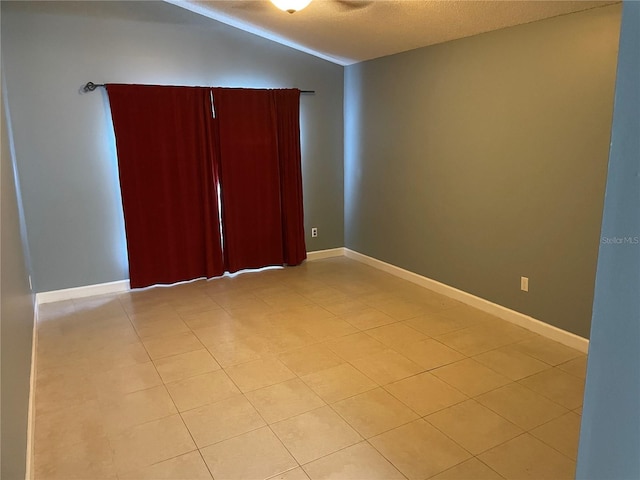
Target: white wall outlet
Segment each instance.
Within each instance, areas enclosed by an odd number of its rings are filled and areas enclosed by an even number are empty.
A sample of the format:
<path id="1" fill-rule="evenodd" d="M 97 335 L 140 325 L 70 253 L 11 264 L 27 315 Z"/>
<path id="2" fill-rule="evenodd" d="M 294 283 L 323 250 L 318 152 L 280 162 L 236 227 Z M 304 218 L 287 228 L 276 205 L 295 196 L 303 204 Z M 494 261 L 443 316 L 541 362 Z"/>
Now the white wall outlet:
<path id="1" fill-rule="evenodd" d="M 529 281 L 528 277 L 521 276 L 521 283 L 520 287 L 522 291 L 527 292 L 529 291 Z"/>
<path id="2" fill-rule="evenodd" d="M 316 227 L 312 227 L 311 231 L 311 235 L 313 239 L 314 238 L 318 237 L 318 228 Z"/>

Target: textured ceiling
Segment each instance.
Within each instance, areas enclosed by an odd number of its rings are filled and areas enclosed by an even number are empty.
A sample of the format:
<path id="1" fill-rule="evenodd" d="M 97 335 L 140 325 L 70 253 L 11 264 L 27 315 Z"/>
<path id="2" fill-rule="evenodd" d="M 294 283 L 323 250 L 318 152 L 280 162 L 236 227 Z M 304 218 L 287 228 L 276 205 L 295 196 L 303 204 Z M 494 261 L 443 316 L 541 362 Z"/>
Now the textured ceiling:
<path id="1" fill-rule="evenodd" d="M 306 9 L 292 14 L 280 11 L 267 0 L 165 0 L 172 3 L 223 22 L 280 42 L 340 64 L 345 65 L 481 33 L 618 2 L 612 1 L 529 1 L 397 0 L 346 1 L 342 0 L 313 0 Z"/>

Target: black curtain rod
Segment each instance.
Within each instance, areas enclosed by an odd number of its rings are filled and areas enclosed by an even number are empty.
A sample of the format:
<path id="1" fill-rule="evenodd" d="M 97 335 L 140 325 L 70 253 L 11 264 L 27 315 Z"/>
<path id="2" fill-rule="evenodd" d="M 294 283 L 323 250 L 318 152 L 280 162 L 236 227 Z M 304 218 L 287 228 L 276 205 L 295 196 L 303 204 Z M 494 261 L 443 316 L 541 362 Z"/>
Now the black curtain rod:
<path id="1" fill-rule="evenodd" d="M 101 87 L 105 87 L 105 84 L 96 84 L 92 82 L 88 82 L 83 88 L 84 93 L 85 92 L 90 92 L 95 90 L 96 88 Z M 303 94 L 314 94 L 317 93 L 313 90 L 301 90 L 300 93 Z"/>

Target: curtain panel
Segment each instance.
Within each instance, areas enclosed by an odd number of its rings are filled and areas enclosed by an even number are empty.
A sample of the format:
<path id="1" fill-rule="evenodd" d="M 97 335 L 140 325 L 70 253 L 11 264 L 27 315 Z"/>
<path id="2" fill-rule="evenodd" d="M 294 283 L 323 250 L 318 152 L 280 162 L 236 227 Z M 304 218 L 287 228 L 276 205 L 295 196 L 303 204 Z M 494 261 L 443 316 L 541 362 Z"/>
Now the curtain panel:
<path id="1" fill-rule="evenodd" d="M 300 91 L 293 89 L 276 89 L 271 91 L 272 100 L 275 110 L 281 190 L 281 207 L 283 235 L 283 261 L 289 265 L 299 265 L 306 257 L 306 250 L 304 228 L 302 177 L 300 135 Z"/>
<path id="2" fill-rule="evenodd" d="M 225 271 L 221 244 L 217 197 L 217 160 L 211 134 L 213 127 L 209 88 L 108 84 L 107 88 L 115 133 L 121 191 L 126 233 L 131 287 L 136 288 L 159 284 L 169 284 L 201 277 L 221 276 Z"/>

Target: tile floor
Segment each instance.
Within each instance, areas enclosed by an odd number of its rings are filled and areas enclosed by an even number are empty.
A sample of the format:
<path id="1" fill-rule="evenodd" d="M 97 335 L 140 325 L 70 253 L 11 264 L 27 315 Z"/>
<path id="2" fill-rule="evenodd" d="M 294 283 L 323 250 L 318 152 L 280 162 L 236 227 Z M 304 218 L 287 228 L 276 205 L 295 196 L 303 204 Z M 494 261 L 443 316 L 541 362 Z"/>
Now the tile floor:
<path id="1" fill-rule="evenodd" d="M 60 479 L 367 479 L 570 479 L 574 474 L 586 362 L 583 354 L 450 299 L 351 260 L 338 258 L 310 262 L 298 267 L 266 271 L 137 292 L 43 305 L 39 311 L 35 435 L 35 480 Z"/>

